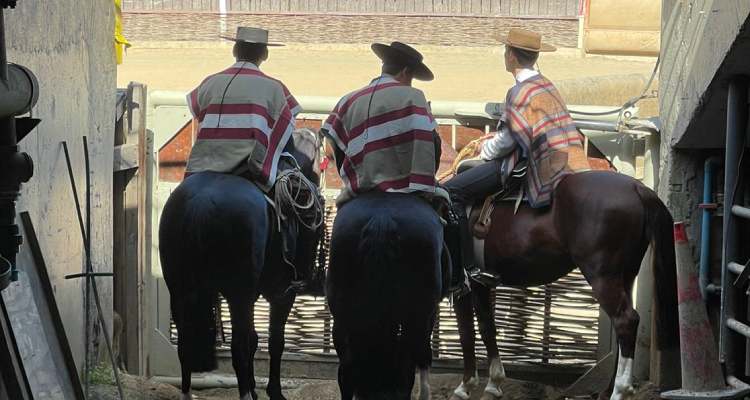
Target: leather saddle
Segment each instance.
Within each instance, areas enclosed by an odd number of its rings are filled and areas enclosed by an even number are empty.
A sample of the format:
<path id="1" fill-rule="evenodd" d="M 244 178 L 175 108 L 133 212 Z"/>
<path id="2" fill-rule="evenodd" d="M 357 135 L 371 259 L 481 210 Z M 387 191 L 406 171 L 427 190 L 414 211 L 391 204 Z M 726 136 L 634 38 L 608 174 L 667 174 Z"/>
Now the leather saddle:
<path id="1" fill-rule="evenodd" d="M 496 203 L 503 201 L 512 201 L 516 203 L 516 211 L 521 202 L 525 201 L 525 196 L 523 190 L 523 185 L 527 172 L 528 163 L 526 159 L 522 159 L 516 164 L 514 169 L 510 173 L 505 184 L 499 191 L 488 196 L 483 200 L 473 205 L 469 220 L 473 235 L 481 240 L 487 237 L 491 224 L 491 217 Z M 478 160 L 467 160 L 459 165 L 457 171 L 460 173 L 482 162 Z"/>

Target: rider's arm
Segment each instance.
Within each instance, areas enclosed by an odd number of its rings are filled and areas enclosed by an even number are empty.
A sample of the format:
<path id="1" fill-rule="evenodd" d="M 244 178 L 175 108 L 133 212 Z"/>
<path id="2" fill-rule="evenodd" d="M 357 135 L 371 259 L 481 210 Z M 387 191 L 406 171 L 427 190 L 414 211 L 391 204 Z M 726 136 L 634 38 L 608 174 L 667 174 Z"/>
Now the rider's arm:
<path id="1" fill-rule="evenodd" d="M 487 161 L 502 158 L 509 154 L 514 150 L 516 143 L 512 137 L 508 129 L 504 124 L 500 124 L 498 131 L 492 138 L 483 143 L 480 155 L 482 159 Z"/>

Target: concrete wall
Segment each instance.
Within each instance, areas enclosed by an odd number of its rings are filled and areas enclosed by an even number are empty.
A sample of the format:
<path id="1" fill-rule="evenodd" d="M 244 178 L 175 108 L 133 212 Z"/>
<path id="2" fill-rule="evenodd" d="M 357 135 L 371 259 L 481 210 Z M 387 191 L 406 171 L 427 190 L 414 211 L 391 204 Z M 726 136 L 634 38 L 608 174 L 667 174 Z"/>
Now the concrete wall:
<path id="1" fill-rule="evenodd" d="M 662 127 L 662 135 L 659 195 L 666 201 L 676 220 L 687 220 L 690 236 L 694 245 L 699 239 L 700 215 L 696 206 L 701 202 L 703 179 L 703 164 L 706 158 L 712 155 L 722 155 L 720 149 L 724 144 L 726 116 L 726 83 L 728 78 L 736 74 L 750 71 L 750 34 L 745 27 L 749 25 L 750 1 L 744 0 L 663 0 L 662 21 L 662 44 L 659 88 L 660 116 Z"/>
<path id="2" fill-rule="evenodd" d="M 67 173 L 61 141 L 68 142 L 78 187 L 82 202 L 85 178 L 81 136 L 88 135 L 91 160 L 92 259 L 96 270 L 111 271 L 112 259 L 112 196 L 114 111 L 116 76 L 113 41 L 114 24 L 113 3 L 109 0 L 86 1 L 52 0 L 47 1 L 19 0 L 17 9 L 5 11 L 9 60 L 28 67 L 37 75 L 41 88 L 40 98 L 32 113 L 43 121 L 23 142 L 21 147 L 33 157 L 35 167 L 34 178 L 24 186 L 18 210 L 28 210 L 36 229 L 68 337 L 78 366 L 83 366 L 84 333 L 83 280 L 64 280 L 64 275 L 83 271 L 84 263 L 82 242 Z M 102 303 L 111 321 L 112 287 L 110 278 L 99 278 Z"/>
<path id="3" fill-rule="evenodd" d="M 660 103 L 662 130 L 665 135 L 665 144 L 682 148 L 723 148 L 726 104 L 726 78 L 734 74 L 747 74 L 750 69 L 750 33 L 747 28 L 750 24 L 750 0 L 663 0 L 662 37 L 662 62 L 660 72 Z"/>

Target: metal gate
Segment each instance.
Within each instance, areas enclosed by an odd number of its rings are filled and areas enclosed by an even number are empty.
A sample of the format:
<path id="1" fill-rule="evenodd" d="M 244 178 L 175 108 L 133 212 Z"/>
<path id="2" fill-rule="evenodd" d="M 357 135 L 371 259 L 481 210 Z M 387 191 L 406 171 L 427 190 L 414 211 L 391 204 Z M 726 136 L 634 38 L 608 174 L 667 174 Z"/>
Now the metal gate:
<path id="1" fill-rule="evenodd" d="M 736 78 L 730 83 L 728 92 L 724 198 L 726 203 L 723 229 L 724 235 L 722 262 L 721 289 L 720 361 L 725 364 L 728 383 L 733 386 L 742 386 L 737 377 L 750 375 L 750 327 L 747 320 L 750 303 L 746 292 L 741 291 L 746 287 L 750 271 L 747 246 L 741 245 L 748 240 L 746 235 L 750 210 L 747 203 L 747 181 L 743 178 L 742 161 L 746 154 L 747 139 L 749 126 L 748 121 L 748 93 L 749 87 L 747 77 Z M 744 365 L 739 364 L 744 360 Z"/>

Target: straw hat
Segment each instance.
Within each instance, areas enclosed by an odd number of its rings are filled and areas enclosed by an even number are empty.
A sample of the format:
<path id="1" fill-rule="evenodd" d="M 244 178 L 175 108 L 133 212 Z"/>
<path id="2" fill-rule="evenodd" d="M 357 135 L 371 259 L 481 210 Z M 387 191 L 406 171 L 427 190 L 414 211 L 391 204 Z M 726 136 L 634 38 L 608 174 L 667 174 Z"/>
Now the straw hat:
<path id="1" fill-rule="evenodd" d="M 434 75 L 430 69 L 423 63 L 423 58 L 422 54 L 412 47 L 400 42 L 392 42 L 390 45 L 375 43 L 371 45 L 372 50 L 379 58 L 385 62 L 392 62 L 413 68 L 414 74 L 414 78 L 424 81 L 430 81 L 434 79 Z"/>
<path id="2" fill-rule="evenodd" d="M 237 32 L 235 37 L 225 36 L 220 36 L 221 38 L 238 42 L 254 44 L 263 44 L 269 46 L 284 46 L 284 44 L 278 43 L 268 43 L 268 36 L 269 32 L 267 30 L 253 27 L 237 27 Z"/>
<path id="3" fill-rule="evenodd" d="M 533 31 L 517 28 L 511 28 L 508 35 L 500 38 L 499 41 L 508 46 L 534 52 L 551 52 L 556 51 L 556 47 L 541 42 L 542 35 Z"/>

